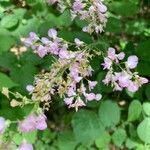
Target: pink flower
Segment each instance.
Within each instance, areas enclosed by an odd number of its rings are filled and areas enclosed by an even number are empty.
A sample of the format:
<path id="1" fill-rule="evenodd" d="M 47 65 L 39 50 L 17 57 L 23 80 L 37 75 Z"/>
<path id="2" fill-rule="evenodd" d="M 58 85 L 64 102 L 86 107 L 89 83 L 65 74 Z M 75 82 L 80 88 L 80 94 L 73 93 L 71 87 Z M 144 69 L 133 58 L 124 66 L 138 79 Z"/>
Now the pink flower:
<path id="1" fill-rule="evenodd" d="M 130 83 L 128 87 L 127 86 L 128 91 L 133 92 L 134 92 L 138 91 L 139 87 L 135 82 L 131 81 L 130 82 Z"/>
<path id="2" fill-rule="evenodd" d="M 19 126 L 18 127 L 19 131 L 24 132 L 30 132 L 34 130 L 35 130 L 36 120 L 35 121 L 36 116 L 33 114 L 30 115 L 25 119 L 24 120 L 19 122 Z"/>
<path id="3" fill-rule="evenodd" d="M 49 37 L 55 39 L 56 39 L 57 35 L 57 31 L 54 29 L 49 29 L 48 34 Z"/>
<path id="4" fill-rule="evenodd" d="M 118 54 L 116 54 L 116 52 L 114 48 L 110 47 L 109 49 L 108 47 L 108 53 L 107 51 L 108 55 L 108 59 L 109 58 L 117 63 L 120 61 L 118 60 L 123 60 L 125 56 L 125 54 L 126 53 L 122 52 Z"/>
<path id="5" fill-rule="evenodd" d="M 45 130 L 47 127 L 46 120 L 46 116 L 42 113 L 40 114 L 38 115 L 40 116 L 38 116 L 34 114 L 30 114 L 27 118 L 22 121 L 19 122 L 19 126 L 18 127 L 19 131 L 24 132 L 30 132 L 36 129 L 43 130 Z"/>
<path id="6" fill-rule="evenodd" d="M 142 85 L 148 83 L 148 79 L 144 78 L 145 77 L 140 77 L 139 80 L 140 85 Z"/>
<path id="7" fill-rule="evenodd" d="M 1 135 L 4 131 L 6 127 L 6 120 L 2 117 L 0 117 L 0 133 Z"/>
<path id="8" fill-rule="evenodd" d="M 73 101 L 74 97 L 69 97 L 71 98 L 65 98 L 64 101 L 66 105 L 71 105 Z"/>
<path id="9" fill-rule="evenodd" d="M 103 68 L 104 70 L 107 69 L 109 70 L 111 68 L 112 64 L 112 60 L 106 57 L 104 59 L 104 63 L 102 63 Z"/>
<path id="10" fill-rule="evenodd" d="M 95 89 L 93 88 L 97 85 L 97 81 L 88 81 L 89 86 L 89 90 Z"/>
<path id="11" fill-rule="evenodd" d="M 41 114 L 40 115 L 36 117 L 36 129 L 43 130 L 45 130 L 47 127 L 46 119 L 47 119 L 45 115 L 43 113 Z"/>
<path id="12" fill-rule="evenodd" d="M 69 97 L 72 96 L 76 95 L 75 89 L 76 90 L 75 88 L 71 86 L 72 87 L 69 87 L 67 94 Z"/>
<path id="13" fill-rule="evenodd" d="M 110 47 L 110 49 L 109 47 L 107 52 L 108 56 L 111 60 L 115 60 L 116 58 L 116 53 L 114 48 Z"/>
<path id="14" fill-rule="evenodd" d="M 128 68 L 132 69 L 136 68 L 136 67 L 138 63 L 138 57 L 134 55 L 130 56 L 129 56 L 127 61 L 126 64 Z"/>
<path id="15" fill-rule="evenodd" d="M 33 150 L 33 146 L 30 144 L 24 143 L 20 145 L 18 149 L 19 150 Z"/>
<path id="16" fill-rule="evenodd" d="M 81 107 L 86 106 L 84 102 L 82 101 L 80 97 L 78 97 L 74 104 L 72 104 L 68 107 L 71 108 L 72 107 L 76 109 L 76 111 L 78 111 L 78 107 Z"/>
<path id="17" fill-rule="evenodd" d="M 123 88 L 128 87 L 130 82 L 131 77 L 125 72 L 120 72 L 122 73 L 117 73 L 116 77 L 119 83 L 119 86 Z"/>
<path id="18" fill-rule="evenodd" d="M 89 93 L 91 94 L 86 94 L 85 96 L 88 101 L 91 101 L 95 99 L 96 97 L 94 93 Z"/>

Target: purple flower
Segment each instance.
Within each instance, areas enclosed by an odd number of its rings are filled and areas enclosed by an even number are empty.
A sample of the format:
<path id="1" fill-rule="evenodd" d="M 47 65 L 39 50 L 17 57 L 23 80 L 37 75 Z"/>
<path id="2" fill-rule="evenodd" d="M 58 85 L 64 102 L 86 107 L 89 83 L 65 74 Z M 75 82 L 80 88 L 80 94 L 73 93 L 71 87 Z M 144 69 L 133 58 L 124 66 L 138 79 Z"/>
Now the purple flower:
<path id="1" fill-rule="evenodd" d="M 86 94 L 85 96 L 88 101 L 91 101 L 95 99 L 96 97 L 94 93 L 89 93 L 91 94 Z"/>
<path id="2" fill-rule="evenodd" d="M 28 85 L 27 84 L 26 89 L 30 94 L 33 93 L 34 89 L 34 86 L 30 85 Z"/>
<path id="3" fill-rule="evenodd" d="M 36 117 L 36 129 L 43 130 L 45 130 L 47 127 L 46 119 L 47 119 L 45 115 L 44 114 L 40 114 L 40 115 Z"/>
<path id="4" fill-rule="evenodd" d="M 29 37 L 24 40 L 23 39 L 23 43 L 26 44 L 24 45 L 28 47 L 33 46 L 33 43 L 36 42 L 39 38 L 36 33 L 32 32 L 30 32 L 29 35 Z"/>
<path id="5" fill-rule="evenodd" d="M 30 132 L 36 129 L 43 130 L 45 130 L 47 127 L 46 120 L 46 116 L 42 113 L 37 116 L 37 115 L 33 113 L 34 114 L 30 114 L 27 118 L 22 121 L 19 122 L 19 126 L 18 127 L 19 131 L 24 132 Z"/>
<path id="6" fill-rule="evenodd" d="M 40 45 L 37 50 L 37 55 L 38 53 L 39 57 L 43 58 L 47 53 L 45 47 L 41 45 Z"/>
<path id="7" fill-rule="evenodd" d="M 127 88 L 130 92 L 134 92 L 138 91 L 139 87 L 135 82 L 131 81 L 130 80 L 129 86 Z"/>
<path id="8" fill-rule="evenodd" d="M 24 143 L 20 145 L 18 149 L 19 150 L 33 150 L 33 146 L 30 144 Z"/>
<path id="9" fill-rule="evenodd" d="M 131 77 L 125 72 L 120 72 L 122 73 L 117 73 L 116 78 L 118 80 L 119 84 L 120 87 L 124 88 L 129 86 L 130 81 Z"/>
<path id="10" fill-rule="evenodd" d="M 101 101 L 102 95 L 100 94 L 96 94 L 95 96 L 95 100 L 99 101 L 100 99 Z"/>
<path id="11" fill-rule="evenodd" d="M 42 37 L 41 40 L 42 43 L 46 45 L 48 45 L 50 42 L 48 38 L 44 37 Z"/>
<path id="12" fill-rule="evenodd" d="M 36 120 L 35 121 L 36 116 L 33 114 L 30 115 L 25 119 L 22 121 L 20 121 L 18 127 L 19 131 L 24 132 L 30 132 L 34 130 L 35 130 Z"/>
<path id="13" fill-rule="evenodd" d="M 1 135 L 4 131 L 6 127 L 6 120 L 2 117 L 0 117 L 0 133 Z"/>
<path id="14" fill-rule="evenodd" d="M 98 4 L 98 6 L 97 6 L 100 12 L 102 13 L 106 13 L 107 9 L 107 7 L 103 4 Z"/>
<path id="15" fill-rule="evenodd" d="M 138 57 L 134 55 L 130 56 L 129 56 L 127 61 L 126 64 L 128 68 L 132 69 L 136 68 L 136 67 L 138 63 Z"/>
<path id="16" fill-rule="evenodd" d="M 49 37 L 55 39 L 56 39 L 57 35 L 57 31 L 54 29 L 49 29 L 48 34 Z"/>
<path id="17" fill-rule="evenodd" d="M 89 86 L 89 90 L 95 89 L 93 88 L 97 85 L 97 81 L 88 81 Z"/>
<path id="18" fill-rule="evenodd" d="M 64 101 L 66 105 L 71 105 L 73 101 L 74 97 L 69 97 L 71 98 L 65 98 Z"/>
<path id="19" fill-rule="evenodd" d="M 104 63 L 102 63 L 103 68 L 104 70 L 107 69 L 109 70 L 111 68 L 112 64 L 112 60 L 109 58 L 105 57 L 104 59 Z"/>
<path id="20" fill-rule="evenodd" d="M 80 12 L 84 7 L 83 2 L 82 4 L 82 0 L 75 0 L 75 2 L 73 4 L 73 11 L 78 12 Z"/>
<path id="21" fill-rule="evenodd" d="M 49 48 L 48 51 L 49 52 L 53 54 L 58 55 L 59 54 L 58 50 L 59 52 L 59 44 L 56 40 L 55 42 L 51 43 Z"/>
<path id="22" fill-rule="evenodd" d="M 64 48 L 62 48 L 59 52 L 59 57 L 62 59 L 68 59 L 69 54 L 67 50 Z"/>
<path id="23" fill-rule="evenodd" d="M 81 41 L 77 38 L 76 37 L 74 41 L 75 43 L 78 47 L 84 44 L 85 43 Z"/>
<path id="24" fill-rule="evenodd" d="M 125 56 L 125 54 L 126 53 L 122 52 L 118 54 L 118 58 L 119 60 L 123 60 Z"/>

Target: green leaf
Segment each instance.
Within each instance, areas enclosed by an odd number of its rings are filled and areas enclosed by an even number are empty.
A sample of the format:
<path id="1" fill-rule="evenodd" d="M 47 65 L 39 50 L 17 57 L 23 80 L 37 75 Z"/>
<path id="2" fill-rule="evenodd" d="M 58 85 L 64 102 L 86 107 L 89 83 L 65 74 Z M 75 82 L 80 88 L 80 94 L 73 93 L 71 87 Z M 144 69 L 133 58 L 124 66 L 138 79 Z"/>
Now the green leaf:
<path id="1" fill-rule="evenodd" d="M 128 149 L 134 149 L 140 144 L 136 142 L 131 139 L 128 138 L 126 141 L 126 144 L 125 144 Z"/>
<path id="2" fill-rule="evenodd" d="M 113 141 L 116 146 L 121 147 L 124 142 L 125 142 L 127 135 L 126 136 L 126 131 L 123 129 L 118 129 L 113 133 L 112 138 Z"/>
<path id="3" fill-rule="evenodd" d="M 112 3 L 110 7 L 110 9 L 118 15 L 125 16 L 126 16 L 126 17 L 135 15 L 138 11 L 138 9 L 137 5 L 133 4 L 135 3 L 130 2 L 127 0 L 125 1 L 117 1 Z"/>
<path id="4" fill-rule="evenodd" d="M 105 28 L 106 32 L 110 32 L 119 33 L 121 32 L 121 21 L 118 19 L 111 17 L 108 19 L 108 22 L 106 26 L 106 30 Z"/>
<path id="5" fill-rule="evenodd" d="M 150 116 L 150 103 L 149 102 L 145 102 L 143 105 L 143 109 L 145 114 L 149 116 Z"/>
<path id="6" fill-rule="evenodd" d="M 10 34 L 7 30 L 0 29 L 0 53 L 4 51 L 6 51 L 10 49 L 16 42 L 15 40 Z"/>
<path id="7" fill-rule="evenodd" d="M 69 10 L 65 10 L 61 16 L 59 18 L 60 25 L 63 26 L 67 27 L 71 25 L 72 24 L 70 12 Z"/>
<path id="8" fill-rule="evenodd" d="M 64 150 L 71 150 L 75 149 L 76 145 L 78 144 L 77 141 L 76 141 L 74 136 L 72 132 L 70 131 L 66 131 L 61 133 L 58 135 L 58 145 L 59 149 Z"/>
<path id="9" fill-rule="evenodd" d="M 13 13 L 12 15 L 4 16 L 2 20 L 1 21 L 1 26 L 7 28 L 11 28 L 17 25 L 18 21 L 18 19 Z"/>
<path id="10" fill-rule="evenodd" d="M 120 110 L 118 106 L 115 102 L 108 100 L 104 102 L 100 105 L 99 112 L 99 116 L 101 121 L 105 127 L 113 127 L 119 123 L 120 119 Z"/>
<path id="11" fill-rule="evenodd" d="M 98 139 L 95 140 L 95 143 L 97 147 L 101 149 L 107 147 L 111 139 L 110 135 L 106 132 L 105 132 L 101 133 L 101 134 Z"/>
<path id="12" fill-rule="evenodd" d="M 134 121 L 138 119 L 141 113 L 142 109 L 141 103 L 137 100 L 133 100 L 135 101 L 132 101 L 129 107 L 128 114 L 128 121 Z"/>
<path id="13" fill-rule="evenodd" d="M 6 75 L 2 73 L 0 73 L 0 90 L 4 87 L 11 88 L 16 86 L 18 84 L 16 84 Z"/>
<path id="14" fill-rule="evenodd" d="M 148 61 L 150 61 L 149 57 L 150 59 L 150 53 L 149 49 L 150 45 L 150 40 L 145 40 L 147 41 L 143 41 L 139 42 L 137 49 L 137 53 L 139 57 L 143 60 Z"/>
<path id="15" fill-rule="evenodd" d="M 73 129 L 75 136 L 76 140 L 83 143 L 90 144 L 101 134 L 104 129 L 102 125 L 100 125 L 100 123 L 98 119 L 98 116 L 93 112 L 85 110 L 80 110 L 82 111 L 78 111 L 73 117 L 72 122 Z"/>
<path id="16" fill-rule="evenodd" d="M 146 143 L 150 143 L 150 118 L 145 118 L 139 125 L 138 124 L 137 133 L 139 137 L 142 141 Z"/>
<path id="17" fill-rule="evenodd" d="M 37 131 L 36 130 L 28 133 L 23 133 L 23 138 L 29 143 L 33 143 L 31 144 L 35 143 L 35 142 L 37 138 Z"/>
<path id="18" fill-rule="evenodd" d="M 13 141 L 18 145 L 20 145 L 22 142 L 23 138 L 21 134 L 17 133 L 16 132 L 13 136 Z"/>
<path id="19" fill-rule="evenodd" d="M 146 88 L 145 93 L 148 99 L 150 100 L 150 84 L 147 84 Z"/>

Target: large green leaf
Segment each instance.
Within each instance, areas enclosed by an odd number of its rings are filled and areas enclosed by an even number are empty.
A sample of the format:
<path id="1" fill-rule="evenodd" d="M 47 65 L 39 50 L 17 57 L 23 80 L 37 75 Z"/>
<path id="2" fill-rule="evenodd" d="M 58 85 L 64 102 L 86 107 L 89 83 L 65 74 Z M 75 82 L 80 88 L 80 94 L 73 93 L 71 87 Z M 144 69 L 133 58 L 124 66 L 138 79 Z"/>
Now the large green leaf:
<path id="1" fill-rule="evenodd" d="M 120 119 L 120 110 L 118 106 L 115 102 L 108 100 L 102 103 L 101 104 L 99 110 L 99 116 L 101 121 L 105 127 L 113 127 L 119 123 Z"/>
<path id="2" fill-rule="evenodd" d="M 85 110 L 80 110 L 82 111 L 78 111 L 73 117 L 72 122 L 73 129 L 75 136 L 76 140 L 83 143 L 89 144 L 93 142 L 97 137 L 98 139 L 98 136 L 102 134 L 103 130 L 104 130 L 98 119 L 98 117 L 94 112 Z"/>

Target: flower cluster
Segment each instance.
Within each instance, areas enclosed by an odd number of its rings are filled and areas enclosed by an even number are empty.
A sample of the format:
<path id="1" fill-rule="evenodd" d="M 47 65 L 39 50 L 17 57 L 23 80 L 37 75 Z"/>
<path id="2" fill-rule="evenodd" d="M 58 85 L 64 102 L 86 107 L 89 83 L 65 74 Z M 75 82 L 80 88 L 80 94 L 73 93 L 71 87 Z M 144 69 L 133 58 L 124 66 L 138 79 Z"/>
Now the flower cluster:
<path id="1" fill-rule="evenodd" d="M 31 114 L 24 119 L 24 120 L 19 122 L 18 130 L 22 132 L 30 132 L 37 129 L 40 130 L 45 130 L 47 128 L 46 117 L 43 113 L 42 113 L 38 115 L 37 115 L 34 113 Z"/>
<path id="2" fill-rule="evenodd" d="M 75 17 L 79 17 L 81 21 L 82 20 L 86 20 L 88 23 L 88 25 L 84 27 L 83 28 L 82 30 L 91 34 L 93 32 L 100 33 L 102 32 L 104 27 L 105 27 L 107 21 L 107 17 L 106 13 L 107 11 L 107 7 L 100 1 L 102 0 L 90 0 L 92 1 L 86 0 L 74 0 L 74 3 L 73 3 L 71 12 L 73 20 Z"/>
<path id="3" fill-rule="evenodd" d="M 34 33 L 30 33 L 30 36 L 24 40 L 25 45 L 32 48 L 40 57 L 43 57 L 49 53 L 54 55 L 59 59 L 54 63 L 53 63 L 51 67 L 50 72 L 43 73 L 36 76 L 35 79 L 34 84 L 33 86 L 29 85 L 28 84 L 27 89 L 32 96 L 32 99 L 37 101 L 46 102 L 46 106 L 48 106 L 48 104 L 51 100 L 51 99 L 54 94 L 58 94 L 60 97 L 64 98 L 65 103 L 67 104 L 69 108 L 74 107 L 76 108 L 76 110 L 81 106 L 85 106 L 87 101 L 98 100 L 102 99 L 101 98 L 101 94 L 94 94 L 94 93 L 90 91 L 96 86 L 97 82 L 95 81 L 90 81 L 88 78 L 93 75 L 92 74 L 92 70 L 93 71 L 90 65 L 89 60 L 92 56 L 93 55 L 88 52 L 88 49 L 85 43 L 76 38 L 73 43 L 69 43 L 58 37 L 57 36 L 57 31 L 53 29 L 49 29 L 48 33 L 49 39 L 45 37 L 40 38 Z M 69 50 L 69 46 L 73 46 L 77 50 L 75 51 L 71 51 Z M 88 83 L 88 87 L 85 86 L 84 82 Z"/>
<path id="4" fill-rule="evenodd" d="M 108 71 L 104 80 L 103 79 L 104 84 L 108 85 L 110 83 L 114 90 L 115 91 L 121 91 L 125 88 L 127 88 L 129 92 L 134 92 L 138 91 L 139 87 L 143 86 L 142 85 L 147 83 L 148 81 L 147 79 L 138 75 L 138 72 L 132 72 L 132 69 L 134 69 L 137 67 L 138 61 L 138 57 L 134 55 L 128 57 L 127 61 L 122 63 L 120 61 L 124 59 L 125 55 L 123 52 L 116 54 L 115 49 L 113 48 L 109 48 L 107 52 L 107 57 L 104 58 L 104 62 L 102 65 L 104 70 L 108 70 Z"/>
<path id="5" fill-rule="evenodd" d="M 47 0 L 47 3 L 51 5 L 55 4 L 57 1 L 57 6 L 59 7 L 58 11 L 59 9 L 62 13 L 66 8 L 69 8 L 71 13 L 71 17 L 73 21 L 77 16 L 80 20 L 83 20 L 87 22 L 89 24 L 82 28 L 82 30 L 85 32 L 91 33 L 90 34 L 94 32 L 99 33 L 103 32 L 103 28 L 106 26 L 107 18 L 107 7 L 103 4 L 101 0 L 73 0 L 73 2 L 69 0 L 65 2 L 60 0 Z"/>

